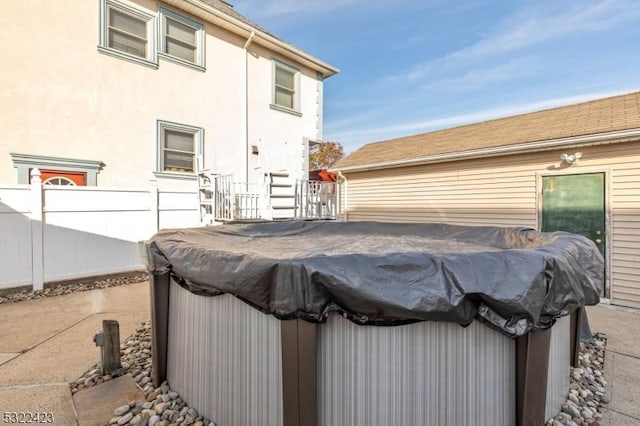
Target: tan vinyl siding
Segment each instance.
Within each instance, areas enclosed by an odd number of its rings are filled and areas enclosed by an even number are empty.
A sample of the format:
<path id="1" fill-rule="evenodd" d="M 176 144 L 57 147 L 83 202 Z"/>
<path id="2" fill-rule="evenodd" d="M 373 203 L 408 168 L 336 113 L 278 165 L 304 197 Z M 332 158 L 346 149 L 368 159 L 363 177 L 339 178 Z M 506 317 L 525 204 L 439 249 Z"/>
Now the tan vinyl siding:
<path id="1" fill-rule="evenodd" d="M 428 169 L 423 166 L 400 169 L 385 170 L 347 175 L 349 182 L 349 220 L 437 221 L 458 224 L 491 224 L 536 226 L 535 204 L 535 194 L 536 176 L 525 169 L 521 170 L 514 169 L 506 176 L 499 168 L 482 165 L 486 168 L 470 169 L 461 163 L 458 170 L 453 163 L 432 166 Z"/>
<path id="2" fill-rule="evenodd" d="M 613 212 L 611 257 L 612 261 L 612 302 L 618 304 L 636 308 L 640 308 L 640 142 L 631 144 L 624 144 L 626 149 L 618 151 L 620 156 L 611 160 L 612 164 L 611 183 L 611 204 Z"/>
<path id="3" fill-rule="evenodd" d="M 607 173 L 609 212 L 609 239 L 611 291 L 612 303 L 640 309 L 640 141 L 630 142 L 452 162 L 351 173 L 344 173 L 348 180 L 348 220 L 404 221 L 411 222 L 441 222 L 466 225 L 485 225 L 538 227 L 537 175 L 555 173 L 577 174 L 603 171 Z M 569 167 L 560 164 L 560 153 L 573 153 L 581 150 L 583 156 L 577 165 Z"/>

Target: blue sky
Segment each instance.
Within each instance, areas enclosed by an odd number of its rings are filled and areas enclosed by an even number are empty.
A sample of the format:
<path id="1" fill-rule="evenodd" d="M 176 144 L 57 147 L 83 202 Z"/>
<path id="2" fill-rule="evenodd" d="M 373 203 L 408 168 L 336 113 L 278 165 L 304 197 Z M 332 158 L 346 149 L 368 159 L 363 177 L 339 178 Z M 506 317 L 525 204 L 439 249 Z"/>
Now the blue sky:
<path id="1" fill-rule="evenodd" d="M 236 10 L 305 51 L 339 68 L 341 72 L 325 81 L 325 115 L 324 140 L 338 140 L 349 153 L 366 143 L 403 136 L 616 94 L 640 90 L 640 0 L 557 0 L 553 1 L 477 0 L 462 1 L 444 0 L 231 0 Z"/>

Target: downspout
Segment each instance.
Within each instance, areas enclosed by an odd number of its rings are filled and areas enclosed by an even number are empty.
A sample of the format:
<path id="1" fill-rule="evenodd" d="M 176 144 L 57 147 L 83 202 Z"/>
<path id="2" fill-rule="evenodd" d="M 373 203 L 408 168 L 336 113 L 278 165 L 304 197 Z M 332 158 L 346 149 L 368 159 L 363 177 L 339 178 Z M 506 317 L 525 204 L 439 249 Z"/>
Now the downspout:
<path id="1" fill-rule="evenodd" d="M 255 37 L 255 32 L 252 30 L 243 47 L 244 53 L 245 70 L 244 93 L 244 116 L 245 120 L 244 127 L 244 177 L 244 182 L 248 184 L 249 182 L 249 113 L 248 86 L 249 82 L 248 71 L 248 48 Z"/>
<path id="2" fill-rule="evenodd" d="M 344 193 L 344 221 L 348 223 L 348 182 L 347 178 L 343 175 L 341 171 L 338 171 L 337 175 L 340 180 L 342 181 L 341 183 L 341 187 L 343 187 Z"/>

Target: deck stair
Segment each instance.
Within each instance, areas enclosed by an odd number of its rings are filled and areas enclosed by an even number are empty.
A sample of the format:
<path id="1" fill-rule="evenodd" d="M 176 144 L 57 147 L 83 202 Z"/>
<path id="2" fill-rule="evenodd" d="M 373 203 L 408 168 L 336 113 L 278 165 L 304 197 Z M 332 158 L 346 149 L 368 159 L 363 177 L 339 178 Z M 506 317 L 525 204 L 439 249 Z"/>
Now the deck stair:
<path id="1" fill-rule="evenodd" d="M 198 173 L 198 197 L 200 217 L 201 224 L 205 225 L 209 225 L 213 224 L 215 217 L 213 208 L 214 198 L 213 177 L 209 171 L 210 170 L 203 170 Z"/>
<path id="2" fill-rule="evenodd" d="M 272 220 L 284 220 L 293 219 L 295 215 L 295 186 L 290 177 L 289 173 L 285 172 L 270 172 L 265 174 L 265 178 L 268 183 L 269 193 L 269 203 L 271 207 L 272 215 Z"/>
<path id="3" fill-rule="evenodd" d="M 198 195 L 201 223 L 205 225 L 212 225 L 216 222 L 246 222 L 272 220 L 290 220 L 297 219 L 310 220 L 337 219 L 338 208 L 337 204 L 341 187 L 335 182 L 329 182 L 300 180 L 294 181 L 288 172 L 277 171 L 264 173 L 262 182 L 236 182 L 231 175 L 212 174 L 207 171 L 203 171 L 198 174 Z"/>

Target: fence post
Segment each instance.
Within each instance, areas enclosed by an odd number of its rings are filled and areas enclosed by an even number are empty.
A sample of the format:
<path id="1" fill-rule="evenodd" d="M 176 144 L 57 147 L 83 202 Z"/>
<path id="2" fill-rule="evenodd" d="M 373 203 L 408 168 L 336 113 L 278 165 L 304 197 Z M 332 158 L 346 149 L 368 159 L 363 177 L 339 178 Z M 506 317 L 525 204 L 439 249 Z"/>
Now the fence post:
<path id="1" fill-rule="evenodd" d="M 150 180 L 150 187 L 149 191 L 150 197 L 150 210 L 152 218 L 151 223 L 153 233 L 159 232 L 159 198 L 158 183 L 155 178 Z"/>
<path id="2" fill-rule="evenodd" d="M 30 189 L 31 201 L 30 205 L 31 217 L 31 236 L 32 258 L 32 287 L 34 291 L 43 290 L 44 278 L 43 228 L 43 189 L 40 171 L 35 167 L 31 172 Z"/>

